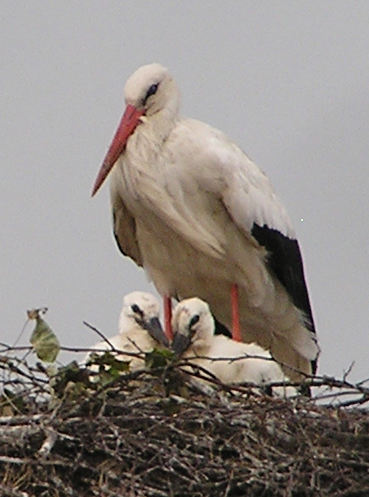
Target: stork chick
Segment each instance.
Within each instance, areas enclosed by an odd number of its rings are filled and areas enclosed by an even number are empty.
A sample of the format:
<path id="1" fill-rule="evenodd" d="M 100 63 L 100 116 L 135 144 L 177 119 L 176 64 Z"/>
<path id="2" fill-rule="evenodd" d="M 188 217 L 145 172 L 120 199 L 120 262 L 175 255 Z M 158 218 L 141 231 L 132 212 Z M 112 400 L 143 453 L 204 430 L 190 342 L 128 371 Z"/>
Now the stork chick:
<path id="1" fill-rule="evenodd" d="M 250 382 L 260 386 L 266 386 L 270 383 L 288 381 L 280 366 L 274 361 L 270 353 L 255 343 L 241 343 L 222 335 L 214 335 L 214 320 L 207 303 L 197 298 L 190 298 L 179 303 L 174 311 L 172 325 L 174 333 L 172 348 L 177 355 L 190 360 L 191 363 L 201 366 L 226 384 Z M 291 387 L 274 387 L 273 392 L 283 396 L 296 394 L 296 390 Z"/>
<path id="2" fill-rule="evenodd" d="M 136 370 L 144 367 L 145 363 L 143 358 L 130 356 L 123 352 L 135 353 L 142 352 L 146 353 L 161 345 L 168 346 L 169 343 L 164 333 L 159 320 L 159 303 L 155 297 L 149 293 L 136 291 L 126 295 L 123 299 L 123 305 L 119 319 L 119 333 L 105 341 L 99 342 L 93 346 L 93 349 L 98 350 L 97 354 L 102 354 L 101 350 L 111 351 L 119 361 L 130 361 L 130 370 Z M 89 353 L 86 360 L 90 357 Z"/>

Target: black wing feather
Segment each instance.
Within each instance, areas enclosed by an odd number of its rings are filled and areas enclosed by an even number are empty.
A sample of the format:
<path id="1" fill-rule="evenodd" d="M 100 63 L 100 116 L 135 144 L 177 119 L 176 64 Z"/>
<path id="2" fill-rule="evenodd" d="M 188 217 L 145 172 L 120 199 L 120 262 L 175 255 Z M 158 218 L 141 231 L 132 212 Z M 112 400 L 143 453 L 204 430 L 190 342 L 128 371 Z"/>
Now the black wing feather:
<path id="1" fill-rule="evenodd" d="M 276 276 L 286 289 L 294 305 L 303 312 L 306 326 L 311 332 L 316 333 L 314 321 L 304 274 L 302 256 L 297 239 L 292 239 L 284 235 L 276 229 L 272 229 L 265 225 L 261 227 L 255 223 L 252 229 L 252 234 L 259 244 L 266 248 L 268 255 L 268 265 L 270 269 Z M 317 365 L 317 360 L 311 361 L 313 375 L 316 373 Z"/>
<path id="2" fill-rule="evenodd" d="M 268 255 L 268 265 L 270 269 L 276 276 L 286 289 L 294 305 L 303 312 L 306 319 L 306 326 L 310 331 L 315 332 L 315 327 L 306 284 L 305 280 L 302 257 L 297 239 L 292 239 L 284 235 L 276 229 L 271 229 L 267 225 L 261 226 L 254 224 L 252 230 L 252 234 L 259 244 L 266 248 Z"/>
<path id="3" fill-rule="evenodd" d="M 223 335 L 229 338 L 232 338 L 232 334 L 230 331 L 226 326 L 216 319 L 214 315 L 213 316 L 215 324 L 214 335 Z"/>

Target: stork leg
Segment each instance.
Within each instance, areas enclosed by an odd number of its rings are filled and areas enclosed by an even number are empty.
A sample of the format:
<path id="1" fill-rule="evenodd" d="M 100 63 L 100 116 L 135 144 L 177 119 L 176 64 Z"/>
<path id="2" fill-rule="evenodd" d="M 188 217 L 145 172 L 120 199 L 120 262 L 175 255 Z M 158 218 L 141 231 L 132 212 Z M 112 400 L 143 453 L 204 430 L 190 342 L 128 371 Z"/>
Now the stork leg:
<path id="1" fill-rule="evenodd" d="M 240 323 L 239 304 L 238 285 L 234 283 L 231 287 L 231 302 L 232 324 L 232 336 L 233 340 L 238 341 L 242 341 L 241 336 Z"/>
<path id="2" fill-rule="evenodd" d="M 171 326 L 172 314 L 172 305 L 171 298 L 165 295 L 164 300 L 164 317 L 165 333 L 169 341 L 172 341 L 173 337 L 172 324 Z"/>

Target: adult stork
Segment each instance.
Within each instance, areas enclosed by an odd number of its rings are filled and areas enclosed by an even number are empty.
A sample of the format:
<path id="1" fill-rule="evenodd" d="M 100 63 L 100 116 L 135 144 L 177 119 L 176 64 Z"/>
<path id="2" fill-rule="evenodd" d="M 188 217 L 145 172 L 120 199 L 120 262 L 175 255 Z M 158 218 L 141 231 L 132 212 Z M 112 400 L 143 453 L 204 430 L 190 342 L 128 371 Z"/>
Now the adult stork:
<path id="1" fill-rule="evenodd" d="M 201 122 L 179 117 L 179 90 L 173 78 L 166 68 L 156 63 L 140 67 L 127 81 L 125 88 L 126 109 L 98 174 L 92 194 L 96 194 L 110 170 L 114 232 L 120 251 L 144 268 L 166 303 L 166 324 L 170 323 L 169 298 L 183 299 L 196 296 L 208 302 L 217 320 L 224 325 L 233 329 L 237 339 L 239 322 L 243 342 L 255 342 L 270 351 L 275 359 L 289 368 L 287 374 L 293 379 L 314 372 L 319 351 L 298 242 L 286 211 L 266 176 L 237 145 L 221 132 Z"/>

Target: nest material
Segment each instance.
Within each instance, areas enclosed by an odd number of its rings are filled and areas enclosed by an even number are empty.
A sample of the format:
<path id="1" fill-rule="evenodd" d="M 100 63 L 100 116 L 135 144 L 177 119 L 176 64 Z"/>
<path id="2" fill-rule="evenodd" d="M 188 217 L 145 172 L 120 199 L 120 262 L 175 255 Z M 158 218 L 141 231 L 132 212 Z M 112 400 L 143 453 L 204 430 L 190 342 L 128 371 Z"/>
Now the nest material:
<path id="1" fill-rule="evenodd" d="M 339 406 L 324 406 L 303 397 L 293 400 L 285 400 L 255 393 L 253 389 L 245 387 L 237 390 L 217 388 L 210 395 L 185 382 L 175 366 L 157 371 L 126 373 L 102 385 L 90 385 L 88 373 L 76 365 L 60 371 L 51 381 L 41 366 L 33 369 L 7 357 L 0 358 L 3 392 L 0 402 L 0 495 L 20 497 L 41 496 L 97 496 L 101 497 L 232 496 L 363 496 L 369 496 L 369 415 L 366 410 Z"/>

